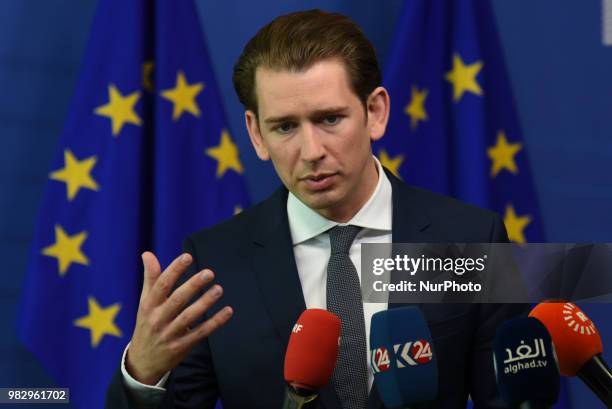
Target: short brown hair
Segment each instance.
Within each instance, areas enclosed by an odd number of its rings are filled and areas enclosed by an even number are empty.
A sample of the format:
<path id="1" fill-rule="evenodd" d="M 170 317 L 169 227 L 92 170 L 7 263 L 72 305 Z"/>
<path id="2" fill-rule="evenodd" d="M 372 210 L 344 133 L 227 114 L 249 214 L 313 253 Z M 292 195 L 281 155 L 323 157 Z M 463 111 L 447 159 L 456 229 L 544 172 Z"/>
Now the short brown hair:
<path id="1" fill-rule="evenodd" d="M 293 13 L 278 17 L 264 27 L 248 42 L 234 67 L 233 84 L 240 100 L 246 109 L 258 113 L 258 108 L 255 87 L 255 74 L 258 67 L 263 67 L 275 70 L 301 71 L 322 60 L 337 58 L 343 62 L 347 71 L 352 89 L 366 107 L 367 98 L 374 89 L 381 84 L 382 78 L 375 51 L 372 45 L 358 25 L 347 17 L 336 13 L 330 13 L 319 10 L 310 10 Z"/>

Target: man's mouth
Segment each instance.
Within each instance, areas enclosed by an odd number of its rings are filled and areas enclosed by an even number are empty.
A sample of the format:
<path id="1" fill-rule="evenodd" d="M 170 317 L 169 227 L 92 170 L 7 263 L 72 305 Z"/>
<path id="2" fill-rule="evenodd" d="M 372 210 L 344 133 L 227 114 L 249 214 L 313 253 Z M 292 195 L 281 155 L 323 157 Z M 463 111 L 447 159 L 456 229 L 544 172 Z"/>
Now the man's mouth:
<path id="1" fill-rule="evenodd" d="M 305 176 L 302 180 L 310 190 L 318 191 L 323 190 L 329 188 L 334 181 L 335 177 L 336 177 L 337 173 L 321 173 L 317 174 L 312 174 Z"/>

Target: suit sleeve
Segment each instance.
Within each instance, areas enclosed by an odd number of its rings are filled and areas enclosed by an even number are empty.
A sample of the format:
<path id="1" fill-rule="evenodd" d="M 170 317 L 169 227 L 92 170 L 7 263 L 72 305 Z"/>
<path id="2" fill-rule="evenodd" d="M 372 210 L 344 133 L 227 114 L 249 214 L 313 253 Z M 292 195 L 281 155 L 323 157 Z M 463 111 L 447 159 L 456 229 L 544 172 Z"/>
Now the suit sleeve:
<path id="1" fill-rule="evenodd" d="M 469 385 L 470 393 L 475 409 L 488 409 L 507 408 L 499 396 L 495 376 L 492 351 L 494 338 L 498 325 L 507 320 L 526 315 L 529 307 L 527 304 L 481 304 L 477 305 L 477 326 L 472 343 L 471 360 L 469 375 Z M 492 225 L 489 241 L 493 243 L 505 243 L 509 242 L 503 222 L 499 216 L 495 215 Z"/>

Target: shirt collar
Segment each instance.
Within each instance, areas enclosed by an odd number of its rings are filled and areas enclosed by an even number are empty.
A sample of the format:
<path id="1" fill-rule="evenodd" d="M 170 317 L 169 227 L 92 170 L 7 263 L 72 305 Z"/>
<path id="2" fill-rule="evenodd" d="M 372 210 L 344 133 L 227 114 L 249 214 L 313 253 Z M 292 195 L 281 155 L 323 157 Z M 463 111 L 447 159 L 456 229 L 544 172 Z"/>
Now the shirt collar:
<path id="1" fill-rule="evenodd" d="M 373 155 L 378 171 L 378 183 L 373 193 L 368 200 L 347 224 L 354 225 L 364 228 L 385 231 L 392 231 L 392 190 L 390 182 L 377 158 Z M 313 238 L 339 224 L 322 216 L 299 200 L 296 196 L 289 192 L 287 202 L 287 208 L 288 218 L 293 245 L 299 244 Z"/>

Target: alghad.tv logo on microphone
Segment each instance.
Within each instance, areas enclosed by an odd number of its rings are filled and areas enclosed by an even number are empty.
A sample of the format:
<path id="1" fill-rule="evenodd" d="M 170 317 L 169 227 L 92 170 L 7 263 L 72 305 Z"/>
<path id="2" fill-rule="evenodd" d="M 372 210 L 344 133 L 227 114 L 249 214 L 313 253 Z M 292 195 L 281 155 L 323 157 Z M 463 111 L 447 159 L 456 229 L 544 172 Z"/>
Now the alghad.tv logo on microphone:
<path id="1" fill-rule="evenodd" d="M 422 339 L 412 342 L 407 342 L 403 344 L 395 344 L 393 347 L 396 367 L 401 369 L 406 367 L 427 364 L 432 361 L 433 355 L 431 345 L 428 341 Z M 391 366 L 391 358 L 388 350 L 384 347 L 371 349 L 371 364 L 374 373 L 386 372 Z"/>
<path id="2" fill-rule="evenodd" d="M 544 339 L 540 338 L 535 338 L 533 341 L 533 345 L 526 344 L 522 339 L 514 351 L 510 348 L 505 349 L 507 356 L 504 360 L 504 374 L 516 374 L 520 371 L 533 368 L 539 368 L 546 367 L 548 363 L 547 353 L 544 344 Z"/>

